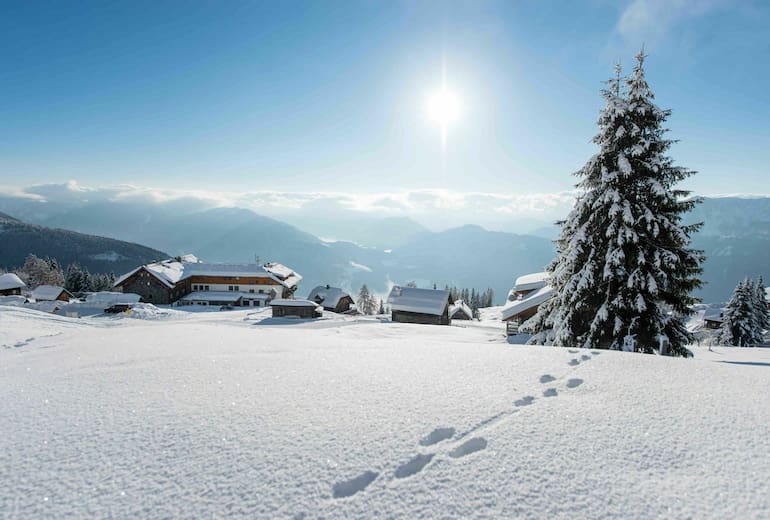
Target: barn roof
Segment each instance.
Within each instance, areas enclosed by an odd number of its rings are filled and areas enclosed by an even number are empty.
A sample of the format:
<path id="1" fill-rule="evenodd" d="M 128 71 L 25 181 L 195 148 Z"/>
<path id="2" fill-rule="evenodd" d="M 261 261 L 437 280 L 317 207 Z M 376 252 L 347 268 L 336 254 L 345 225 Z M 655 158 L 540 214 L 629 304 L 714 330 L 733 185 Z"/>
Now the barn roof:
<path id="1" fill-rule="evenodd" d="M 272 306 L 304 307 L 321 308 L 318 304 L 314 302 L 309 300 L 299 299 L 275 299 L 270 302 L 271 307 Z"/>
<path id="2" fill-rule="evenodd" d="M 522 291 L 539 289 L 545 286 L 548 278 L 548 272 L 539 272 L 537 273 L 533 273 L 521 276 L 516 279 L 513 289 L 513 291 Z"/>
<path id="3" fill-rule="evenodd" d="M 464 312 L 469 318 L 473 318 L 473 313 L 471 308 L 462 300 L 457 300 L 454 304 L 450 306 L 449 313 L 449 317 L 452 318 L 459 312 Z"/>
<path id="4" fill-rule="evenodd" d="M 23 288 L 27 286 L 16 274 L 12 273 L 6 273 L 1 275 L 0 276 L 0 290 L 14 289 L 19 288 Z"/>
<path id="5" fill-rule="evenodd" d="M 38 301 L 49 301 L 56 300 L 61 293 L 65 292 L 69 295 L 71 294 L 62 287 L 49 285 L 41 285 L 34 289 L 31 294 L 32 298 Z"/>
<path id="6" fill-rule="evenodd" d="M 337 306 L 342 298 L 351 296 L 348 293 L 339 288 L 321 285 L 314 288 L 309 294 L 307 299 L 313 301 L 326 307 L 333 308 Z"/>
<path id="7" fill-rule="evenodd" d="M 394 286 L 391 291 L 388 297 L 388 303 L 394 311 L 410 312 L 423 314 L 436 315 L 442 315 L 447 305 L 453 303 L 449 290 L 436 290 L 397 286 Z"/>
<path id="8" fill-rule="evenodd" d="M 506 305 L 501 312 L 503 320 L 507 320 L 525 311 L 529 310 L 546 301 L 553 295 L 553 288 L 550 286 L 544 286 L 521 300 L 517 300 Z"/>

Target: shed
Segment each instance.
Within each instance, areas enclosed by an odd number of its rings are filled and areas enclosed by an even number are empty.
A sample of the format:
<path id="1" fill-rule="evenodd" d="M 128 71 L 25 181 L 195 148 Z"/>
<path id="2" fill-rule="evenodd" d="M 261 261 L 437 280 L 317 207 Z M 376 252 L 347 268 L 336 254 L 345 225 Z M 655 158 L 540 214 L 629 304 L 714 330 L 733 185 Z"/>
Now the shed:
<path id="1" fill-rule="evenodd" d="M 6 273 L 1 275 L 0 276 L 0 296 L 4 296 L 21 295 L 22 289 L 26 288 L 26 284 L 14 273 Z"/>
<path id="2" fill-rule="evenodd" d="M 448 325 L 452 322 L 449 313 L 449 307 L 454 301 L 449 290 L 438 290 L 414 288 L 410 287 L 394 286 L 388 297 L 388 303 L 391 307 L 393 322 Z"/>
<path id="3" fill-rule="evenodd" d="M 454 304 L 450 306 L 449 311 L 449 315 L 450 319 L 455 320 L 473 320 L 473 313 L 471 308 L 462 300 L 457 300 Z"/>
<path id="4" fill-rule="evenodd" d="M 508 294 L 508 301 L 514 301 L 522 299 L 534 292 L 546 286 L 549 274 L 546 272 L 539 272 L 521 276 L 516 279 L 514 285 Z"/>
<path id="5" fill-rule="evenodd" d="M 352 297 L 346 292 L 339 288 L 333 287 L 327 284 L 315 287 L 310 293 L 307 299 L 320 305 L 326 310 L 341 313 L 349 311 L 351 306 L 355 303 Z"/>
<path id="6" fill-rule="evenodd" d="M 704 313 L 703 322 L 705 328 L 714 330 L 715 329 L 721 329 L 723 322 L 723 309 L 709 309 Z"/>
<path id="7" fill-rule="evenodd" d="M 62 287 L 49 285 L 40 285 L 32 291 L 31 296 L 36 302 L 49 301 L 61 301 L 68 302 L 73 296 L 71 293 Z"/>
<path id="8" fill-rule="evenodd" d="M 270 304 L 272 308 L 272 317 L 279 317 L 317 318 L 321 317 L 323 308 L 313 301 L 301 299 L 273 299 Z"/>

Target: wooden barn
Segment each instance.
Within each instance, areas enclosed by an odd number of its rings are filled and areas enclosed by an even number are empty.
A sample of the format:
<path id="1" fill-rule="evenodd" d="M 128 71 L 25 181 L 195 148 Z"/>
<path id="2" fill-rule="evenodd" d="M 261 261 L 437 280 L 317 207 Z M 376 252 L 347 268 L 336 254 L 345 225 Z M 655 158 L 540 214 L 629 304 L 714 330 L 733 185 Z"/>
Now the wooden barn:
<path id="1" fill-rule="evenodd" d="M 313 301 L 300 299 L 274 299 L 270 304 L 272 311 L 272 317 L 279 317 L 318 318 L 322 316 L 322 307 Z"/>
<path id="2" fill-rule="evenodd" d="M 322 306 L 324 310 L 340 313 L 348 312 L 355 302 L 351 296 L 340 288 L 332 287 L 329 285 L 322 285 L 314 288 L 309 295 L 307 299 L 316 303 Z"/>
<path id="3" fill-rule="evenodd" d="M 393 322 L 445 325 L 449 325 L 451 321 L 449 314 L 449 306 L 454 303 L 449 290 L 436 290 L 397 286 L 394 286 L 389 294 L 387 303 L 391 306 Z"/>
<path id="4" fill-rule="evenodd" d="M 452 320 L 473 320 L 473 313 L 471 308 L 462 300 L 457 300 L 454 304 L 450 306 L 449 311 L 449 318 Z"/>
<path id="5" fill-rule="evenodd" d="M 31 294 L 31 298 L 38 302 L 49 301 L 59 301 L 68 302 L 74 297 L 71 293 L 62 287 L 49 285 L 41 285 L 34 289 Z"/>
<path id="6" fill-rule="evenodd" d="M 0 296 L 6 296 L 21 295 L 22 290 L 26 288 L 26 284 L 14 273 L 6 273 L 0 275 Z"/>
<path id="7" fill-rule="evenodd" d="M 723 309 L 708 309 L 704 314 L 703 320 L 705 328 L 713 330 L 722 328 L 723 320 Z"/>

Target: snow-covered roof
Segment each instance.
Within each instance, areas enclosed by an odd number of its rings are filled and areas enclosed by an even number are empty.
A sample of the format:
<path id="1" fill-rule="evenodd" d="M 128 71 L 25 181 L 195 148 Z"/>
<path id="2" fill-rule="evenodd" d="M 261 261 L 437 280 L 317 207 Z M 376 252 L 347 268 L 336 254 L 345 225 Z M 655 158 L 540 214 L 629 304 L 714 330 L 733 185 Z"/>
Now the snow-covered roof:
<path id="1" fill-rule="evenodd" d="M 473 318 L 473 313 L 471 308 L 462 300 L 457 300 L 454 304 L 450 306 L 449 311 L 449 317 L 452 318 L 456 315 L 455 314 L 461 311 L 465 313 L 469 318 Z"/>
<path id="2" fill-rule="evenodd" d="M 314 288 L 310 293 L 307 299 L 315 302 L 329 308 L 335 308 L 341 299 L 350 295 L 341 289 L 334 287 L 321 285 Z"/>
<path id="3" fill-rule="evenodd" d="M 275 299 L 270 302 L 270 306 L 279 306 L 302 307 L 311 307 L 319 309 L 323 309 L 318 304 L 314 302 L 309 300 L 299 299 Z"/>
<path id="4" fill-rule="evenodd" d="M 211 301 L 235 303 L 243 297 L 243 294 L 239 292 L 227 291 L 198 291 L 187 294 L 180 300 L 184 301 L 204 301 L 208 302 Z"/>
<path id="5" fill-rule="evenodd" d="M 514 301 L 503 307 L 501 311 L 502 319 L 507 320 L 548 300 L 553 294 L 553 288 L 550 286 L 544 286 L 520 300 Z"/>
<path id="6" fill-rule="evenodd" d="M 544 287 L 548 278 L 548 272 L 539 272 L 521 276 L 516 279 L 513 289 L 513 291 L 522 291 L 538 289 Z"/>
<path id="7" fill-rule="evenodd" d="M 723 316 L 724 308 L 709 308 L 704 311 L 703 320 L 723 322 Z"/>
<path id="8" fill-rule="evenodd" d="M 56 300 L 59 295 L 66 290 L 62 287 L 49 285 L 40 285 L 32 291 L 31 297 L 37 301 L 51 301 Z"/>
<path id="9" fill-rule="evenodd" d="M 23 288 L 27 286 L 16 274 L 12 273 L 7 273 L 0 275 L 0 290 L 6 290 L 10 289 Z"/>
<path id="10" fill-rule="evenodd" d="M 394 286 L 391 291 L 388 297 L 388 304 L 390 304 L 392 310 L 433 315 L 442 315 L 448 303 L 452 303 L 451 295 L 448 290 L 438 290 L 414 288 L 410 287 Z"/>
<path id="11" fill-rule="evenodd" d="M 235 277 L 242 276 L 267 277 L 288 288 L 295 286 L 303 277 L 282 264 L 273 263 L 262 266 L 255 264 L 209 263 L 200 262 L 194 255 L 186 255 L 182 257 L 174 258 L 141 266 L 122 276 L 114 283 L 116 287 L 135 274 L 139 270 L 144 269 L 170 288 L 183 279 L 198 275 L 217 276 L 228 276 Z M 196 261 L 187 261 L 186 259 L 193 259 Z"/>

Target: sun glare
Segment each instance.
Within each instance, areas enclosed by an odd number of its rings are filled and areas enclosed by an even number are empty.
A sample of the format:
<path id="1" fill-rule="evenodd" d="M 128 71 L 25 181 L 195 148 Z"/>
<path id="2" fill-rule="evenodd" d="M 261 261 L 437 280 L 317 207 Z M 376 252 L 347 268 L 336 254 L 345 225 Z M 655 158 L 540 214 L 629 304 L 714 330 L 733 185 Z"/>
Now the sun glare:
<path id="1" fill-rule="evenodd" d="M 460 111 L 460 102 L 456 95 L 448 89 L 444 87 L 429 98 L 427 108 L 429 118 L 440 126 L 444 132 L 447 126 L 456 120 Z"/>

